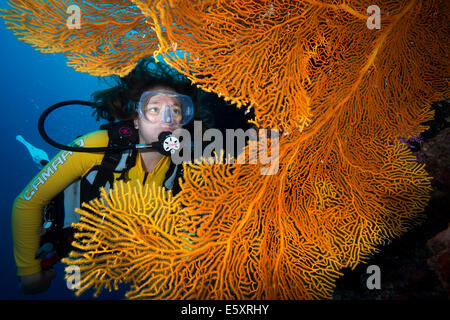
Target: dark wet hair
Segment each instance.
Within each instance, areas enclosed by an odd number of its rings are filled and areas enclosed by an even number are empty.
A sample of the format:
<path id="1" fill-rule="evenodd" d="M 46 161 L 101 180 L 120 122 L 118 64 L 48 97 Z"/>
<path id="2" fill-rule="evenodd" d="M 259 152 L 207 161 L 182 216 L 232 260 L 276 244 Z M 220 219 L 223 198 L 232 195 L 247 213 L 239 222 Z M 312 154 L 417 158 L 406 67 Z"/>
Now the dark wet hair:
<path id="1" fill-rule="evenodd" d="M 211 92 L 206 92 L 196 87 L 188 78 L 169 66 L 163 62 L 156 63 L 153 57 L 149 57 L 140 61 L 133 71 L 124 77 L 112 76 L 111 78 L 115 83 L 111 88 L 94 92 L 91 97 L 95 109 L 94 114 L 97 120 L 104 119 L 112 122 L 116 120 L 122 121 L 135 119 L 137 116 L 136 107 L 143 92 L 155 87 L 162 87 L 169 88 L 179 93 L 190 96 L 193 101 L 194 107 L 194 119 L 202 121 L 203 126 L 203 130 L 210 128 L 216 128 L 221 130 L 224 134 L 226 129 L 241 128 L 245 130 L 252 126 L 247 121 L 254 117 L 253 111 L 247 115 L 244 108 L 238 109 L 233 105 L 227 102 L 222 98 Z M 192 133 L 194 132 L 194 121 L 192 121 L 183 127 Z"/>
<path id="2" fill-rule="evenodd" d="M 131 120 L 137 117 L 136 107 L 143 92 L 155 87 L 160 87 L 169 88 L 179 93 L 190 96 L 195 106 L 197 105 L 197 97 L 200 90 L 183 75 L 163 62 L 156 63 L 153 57 L 149 57 L 140 61 L 133 71 L 124 77 L 112 76 L 113 81 L 117 83 L 111 88 L 94 92 L 91 97 L 95 109 L 94 114 L 97 120 L 104 119 L 112 122 L 115 120 Z"/>

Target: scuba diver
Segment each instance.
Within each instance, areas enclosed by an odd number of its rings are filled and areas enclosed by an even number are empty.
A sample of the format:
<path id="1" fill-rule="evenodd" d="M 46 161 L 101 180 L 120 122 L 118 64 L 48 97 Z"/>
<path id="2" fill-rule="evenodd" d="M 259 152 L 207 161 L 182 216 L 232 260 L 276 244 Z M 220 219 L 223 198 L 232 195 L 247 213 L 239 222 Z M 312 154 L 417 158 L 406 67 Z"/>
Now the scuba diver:
<path id="1" fill-rule="evenodd" d="M 17 140 L 23 144 L 27 149 L 31 156 L 33 161 L 37 166 L 39 170 L 41 169 L 50 161 L 48 156 L 46 152 L 45 151 L 34 146 L 25 140 L 21 135 L 17 135 L 15 140 Z"/>
<path id="2" fill-rule="evenodd" d="M 176 73 L 163 63 L 155 63 L 153 57 L 141 61 L 129 75 L 121 78 L 117 77 L 118 84 L 112 88 L 92 93 L 93 102 L 86 104 L 93 107 L 98 120 L 102 118 L 111 122 L 107 125 L 103 125 L 100 130 L 81 136 L 50 160 L 38 156 L 40 164 L 48 162 L 15 199 L 12 211 L 12 230 L 15 261 L 20 282 L 20 289 L 23 293 L 32 294 L 43 292 L 47 290 L 56 274 L 52 266 L 70 252 L 74 231 L 71 227 L 72 223 L 78 221 L 79 215 L 73 210 L 82 204 L 99 196 L 101 186 L 109 190 L 117 180 L 129 181 L 132 187 L 138 183 L 162 185 L 176 194 L 180 188 L 178 183 L 179 177 L 183 176 L 182 165 L 175 165 L 171 160 L 169 151 L 161 148 L 164 137 L 170 136 L 177 128 L 185 127 L 193 118 L 198 89 L 182 75 Z M 26 145 L 32 156 L 34 148 L 30 150 L 24 141 L 18 140 Z"/>

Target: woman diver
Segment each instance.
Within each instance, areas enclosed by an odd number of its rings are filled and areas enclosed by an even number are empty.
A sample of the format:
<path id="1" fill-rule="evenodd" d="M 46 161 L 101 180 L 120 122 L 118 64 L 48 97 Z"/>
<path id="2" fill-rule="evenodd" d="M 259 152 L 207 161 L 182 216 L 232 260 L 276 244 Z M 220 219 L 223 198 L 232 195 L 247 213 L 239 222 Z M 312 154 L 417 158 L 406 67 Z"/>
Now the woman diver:
<path id="1" fill-rule="evenodd" d="M 73 234 L 71 223 L 77 220 L 74 208 L 80 207 L 80 203 L 98 197 L 100 187 L 110 188 L 114 182 L 120 180 L 130 181 L 132 187 L 139 183 L 145 184 L 154 183 L 159 186 L 163 186 L 176 192 L 178 178 L 181 174 L 181 167 L 173 164 L 169 157 L 153 149 L 140 149 L 132 151 L 96 153 L 61 151 L 45 166 L 19 195 L 15 200 L 12 211 L 12 230 L 15 262 L 22 292 L 32 294 L 46 291 L 56 274 L 50 267 L 70 250 L 70 244 Z M 76 139 L 73 145 L 88 147 L 104 147 L 128 143 L 150 144 L 158 140 L 162 132 L 172 132 L 192 121 L 198 89 L 184 77 L 173 72 L 167 65 L 157 63 L 151 58 L 142 61 L 129 75 L 119 79 L 118 84 L 112 88 L 94 93 L 93 97 L 96 116 L 108 120 L 113 124 L 106 130 L 99 130 Z M 47 260 L 48 266 L 43 265 L 44 257 L 51 251 L 56 251 L 56 259 Z"/>

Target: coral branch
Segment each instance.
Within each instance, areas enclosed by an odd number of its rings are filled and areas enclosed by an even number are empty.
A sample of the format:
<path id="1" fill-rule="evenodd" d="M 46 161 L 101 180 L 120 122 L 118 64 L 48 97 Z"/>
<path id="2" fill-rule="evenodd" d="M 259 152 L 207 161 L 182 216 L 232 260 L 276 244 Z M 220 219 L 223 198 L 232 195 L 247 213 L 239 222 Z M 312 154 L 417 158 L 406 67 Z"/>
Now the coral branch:
<path id="1" fill-rule="evenodd" d="M 54 53 L 61 52 L 67 55 L 69 66 L 74 67 L 77 71 L 86 72 L 96 76 L 105 76 L 113 74 L 126 75 L 134 68 L 139 60 L 152 54 L 157 48 L 157 41 L 152 30 L 152 24 L 142 14 L 140 8 L 131 1 L 86 1 L 75 3 L 80 9 L 80 28 L 69 28 L 67 23 L 71 14 L 66 12 L 68 7 L 75 4 L 71 1 L 65 0 L 52 1 L 32 0 L 11 0 L 11 9 L 0 12 L 8 28 L 13 30 L 15 35 L 21 40 L 30 44 L 40 51 L 46 53 Z M 148 6 L 152 2 L 147 2 Z"/>
<path id="2" fill-rule="evenodd" d="M 118 8 L 113 1 L 97 5 L 103 21 L 115 21 L 107 35 L 99 31 L 106 24 L 94 22 L 94 11 L 86 11 L 86 24 L 93 30 L 74 34 L 62 29 L 61 14 L 47 13 L 31 6 L 37 1 L 14 0 L 14 8 L 3 15 L 10 27 L 27 42 L 76 57 L 79 68 L 96 74 L 127 73 L 138 58 L 152 53 L 156 42 L 166 61 L 206 91 L 212 91 L 241 106 L 255 108 L 255 124 L 261 128 L 280 129 L 283 134 L 279 140 L 278 172 L 273 175 L 262 175 L 268 164 L 219 164 L 214 161 L 185 165 L 182 191 L 174 198 L 162 188 L 118 186 L 81 208 L 74 252 L 64 261 L 70 265 L 79 265 L 82 272 L 82 285 L 77 295 L 93 286 L 96 294 L 105 289 L 116 289 L 120 283 L 130 283 L 129 298 L 184 299 L 314 299 L 331 297 L 335 282 L 343 268 L 352 268 L 365 261 L 392 237 L 399 236 L 424 219 L 423 212 L 430 196 L 430 177 L 399 138 L 415 136 L 427 129 L 422 123 L 433 118 L 430 103 L 449 94 L 449 42 L 443 41 L 449 34 L 449 2 L 444 0 L 391 1 L 382 3 L 381 30 L 367 28 L 364 13 L 373 0 L 286 1 L 206 0 L 152 1 L 136 0 Z M 122 30 L 150 36 L 144 40 L 123 35 Z M 251 146 L 246 149 L 251 159 L 262 159 Z M 62 9 L 62 2 L 53 0 L 48 6 Z M 98 43 L 103 37 L 110 48 L 110 52 Z M 43 26 L 44 34 L 40 37 L 37 30 Z"/>

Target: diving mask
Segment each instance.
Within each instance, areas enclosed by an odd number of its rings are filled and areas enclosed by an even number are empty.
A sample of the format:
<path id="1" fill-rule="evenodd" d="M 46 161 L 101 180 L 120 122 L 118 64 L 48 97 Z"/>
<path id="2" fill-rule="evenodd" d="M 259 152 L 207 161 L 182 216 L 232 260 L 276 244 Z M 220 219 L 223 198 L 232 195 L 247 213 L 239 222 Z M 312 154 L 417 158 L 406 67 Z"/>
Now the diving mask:
<path id="1" fill-rule="evenodd" d="M 173 126 L 183 126 L 192 120 L 194 111 L 192 99 L 188 96 L 169 91 L 146 91 L 141 96 L 138 107 L 138 113 L 144 120 L 150 123 L 164 123 Z"/>

